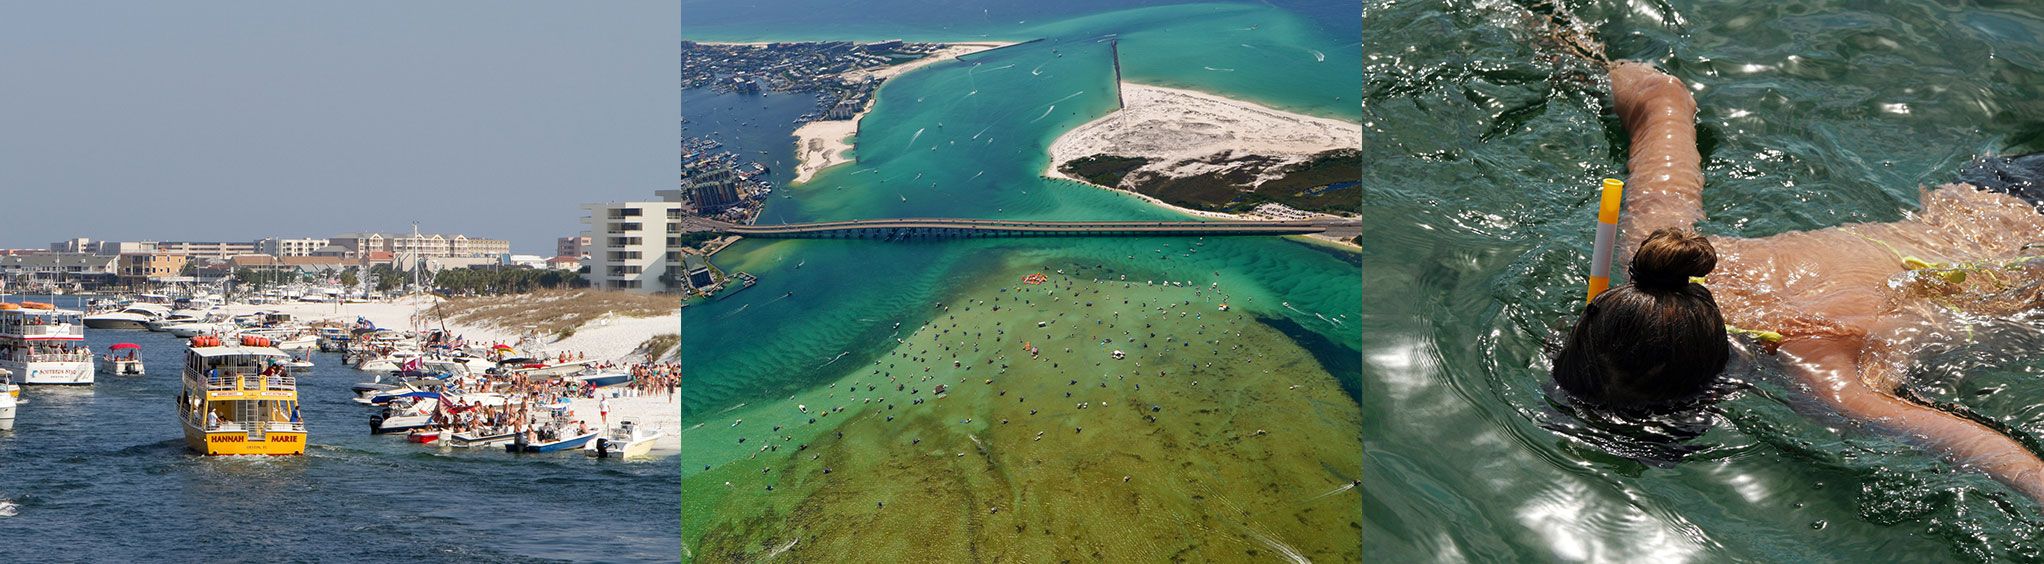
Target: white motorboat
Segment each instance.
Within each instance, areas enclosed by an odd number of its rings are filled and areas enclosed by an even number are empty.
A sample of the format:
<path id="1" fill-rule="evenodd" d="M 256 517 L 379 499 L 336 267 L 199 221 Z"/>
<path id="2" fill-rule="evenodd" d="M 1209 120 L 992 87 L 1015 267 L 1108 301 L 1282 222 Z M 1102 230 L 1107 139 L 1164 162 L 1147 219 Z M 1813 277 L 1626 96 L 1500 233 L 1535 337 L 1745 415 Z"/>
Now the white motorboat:
<path id="1" fill-rule="evenodd" d="M 376 414 L 371 416 L 369 423 L 372 434 L 384 434 L 402 432 L 425 427 L 430 424 L 439 402 L 438 398 L 428 397 L 408 397 L 392 401 Z"/>
<path id="2" fill-rule="evenodd" d="M 295 357 L 291 360 L 282 362 L 278 364 L 287 371 L 293 374 L 304 374 L 309 372 L 316 366 L 309 360 Z"/>
<path id="3" fill-rule="evenodd" d="M 282 338 L 277 340 L 276 348 L 287 351 L 301 351 L 318 349 L 319 335 L 308 333 L 300 333 Z"/>
<path id="4" fill-rule="evenodd" d="M 231 325 L 221 323 L 205 322 L 194 322 L 165 327 L 165 331 L 179 338 L 189 338 L 197 336 L 224 333 L 234 329 Z"/>
<path id="5" fill-rule="evenodd" d="M 170 312 L 168 308 L 152 304 L 136 303 L 116 311 L 98 313 L 84 316 L 81 321 L 86 328 L 95 329 L 140 330 L 147 329 L 149 322 L 168 316 Z"/>
<path id="6" fill-rule="evenodd" d="M 6 388 L 5 393 L 0 393 L 0 430 L 12 430 L 19 401 L 15 398 L 18 393 L 11 383 L 11 372 L 0 368 L 0 388 Z"/>
<path id="7" fill-rule="evenodd" d="M 195 315 L 191 312 L 173 312 L 161 318 L 152 320 L 145 323 L 145 328 L 153 332 L 165 332 L 172 326 L 204 322 L 208 320 L 202 315 Z"/>
<path id="8" fill-rule="evenodd" d="M 381 375 L 400 372 L 411 361 L 421 359 L 422 353 L 415 350 L 394 350 L 385 356 L 364 361 L 355 368 L 359 370 Z"/>
<path id="9" fill-rule="evenodd" d="M 632 458 L 647 456 L 655 442 L 665 434 L 657 429 L 646 429 L 631 419 L 623 419 L 616 427 L 600 435 L 596 439 L 585 444 L 583 448 L 585 456 Z"/>
<path id="10" fill-rule="evenodd" d="M 450 447 L 461 448 L 487 447 L 492 445 L 512 443 L 519 434 L 507 428 L 490 428 L 464 433 L 455 433 L 445 439 L 443 443 Z"/>

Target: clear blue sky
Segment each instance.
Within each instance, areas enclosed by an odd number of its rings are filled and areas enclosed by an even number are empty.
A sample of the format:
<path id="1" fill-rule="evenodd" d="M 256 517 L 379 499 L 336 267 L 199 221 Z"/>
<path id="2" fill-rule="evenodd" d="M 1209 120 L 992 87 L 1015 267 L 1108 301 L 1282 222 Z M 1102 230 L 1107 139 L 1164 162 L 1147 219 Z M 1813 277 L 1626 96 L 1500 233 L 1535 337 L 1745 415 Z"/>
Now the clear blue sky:
<path id="1" fill-rule="evenodd" d="M 651 199 L 653 190 L 673 187 L 677 173 L 679 13 L 675 0 L 576 2 L 527 0 L 343 1 L 0 1 L 0 235 L 0 247 L 37 247 L 78 235 L 107 240 L 250 240 L 266 236 L 323 237 L 346 231 L 421 229 L 511 239 L 514 251 L 552 253 L 554 237 L 579 232 L 582 202 Z"/>

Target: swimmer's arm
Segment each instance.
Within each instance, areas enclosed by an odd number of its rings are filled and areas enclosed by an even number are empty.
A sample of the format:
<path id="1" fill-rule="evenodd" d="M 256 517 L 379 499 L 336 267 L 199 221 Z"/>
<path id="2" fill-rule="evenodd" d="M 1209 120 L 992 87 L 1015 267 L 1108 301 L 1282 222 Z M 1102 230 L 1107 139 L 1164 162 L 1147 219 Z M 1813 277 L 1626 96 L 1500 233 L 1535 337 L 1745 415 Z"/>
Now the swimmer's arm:
<path id="1" fill-rule="evenodd" d="M 1689 228 L 1704 217 L 1702 202 L 1703 181 L 1695 127 L 1696 103 L 1684 83 L 1641 62 L 1616 62 L 1610 68 L 1611 89 L 1615 107 L 1630 138 L 1628 177 L 1620 228 L 1619 264 L 1629 263 L 1631 253 L 1654 230 L 1668 227 Z"/>
<path id="2" fill-rule="evenodd" d="M 1883 360 L 1862 358 L 1860 338 L 1798 338 L 1781 345 L 1780 352 L 1791 374 L 1808 387 L 1815 398 L 1837 413 L 1902 436 L 1905 440 L 1936 451 L 1963 466 L 1977 469 L 2044 504 L 2044 461 L 2016 440 L 1982 424 L 1939 410 L 1911 402 L 1867 386 L 1861 370 L 1887 370 L 1893 363 Z"/>

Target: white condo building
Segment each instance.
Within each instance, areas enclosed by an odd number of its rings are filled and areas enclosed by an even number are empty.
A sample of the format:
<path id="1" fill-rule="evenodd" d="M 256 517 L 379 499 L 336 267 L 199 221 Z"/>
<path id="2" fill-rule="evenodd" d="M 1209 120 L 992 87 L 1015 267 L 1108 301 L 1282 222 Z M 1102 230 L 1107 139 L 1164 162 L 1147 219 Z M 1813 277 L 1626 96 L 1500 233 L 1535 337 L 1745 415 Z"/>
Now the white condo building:
<path id="1" fill-rule="evenodd" d="M 677 246 L 681 230 L 682 204 L 677 201 L 584 204 L 588 213 L 582 220 L 588 227 L 584 233 L 592 242 L 587 248 L 589 272 L 586 276 L 593 288 L 607 290 L 622 290 L 642 292 L 661 292 L 680 285 L 682 264 Z M 664 274 L 675 283 L 672 287 L 662 280 Z"/>
<path id="2" fill-rule="evenodd" d="M 312 256 L 314 252 L 330 244 L 329 239 L 319 238 L 266 238 L 257 242 L 259 253 L 277 257 L 301 257 Z"/>

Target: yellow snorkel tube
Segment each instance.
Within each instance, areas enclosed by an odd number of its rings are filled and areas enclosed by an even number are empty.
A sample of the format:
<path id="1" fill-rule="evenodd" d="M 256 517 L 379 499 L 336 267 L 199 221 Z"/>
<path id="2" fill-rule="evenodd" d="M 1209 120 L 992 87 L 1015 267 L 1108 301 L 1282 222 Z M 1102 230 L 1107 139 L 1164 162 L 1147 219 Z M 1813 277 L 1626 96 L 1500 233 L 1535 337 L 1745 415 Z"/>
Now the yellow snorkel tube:
<path id="1" fill-rule="evenodd" d="M 1595 241 L 1591 262 L 1591 271 L 1586 300 L 1593 300 L 1610 286 L 1610 272 L 1613 260 L 1613 253 L 1616 242 L 1619 215 L 1622 204 L 1624 183 L 1619 179 L 1607 178 L 1602 181 L 1601 197 Z"/>

